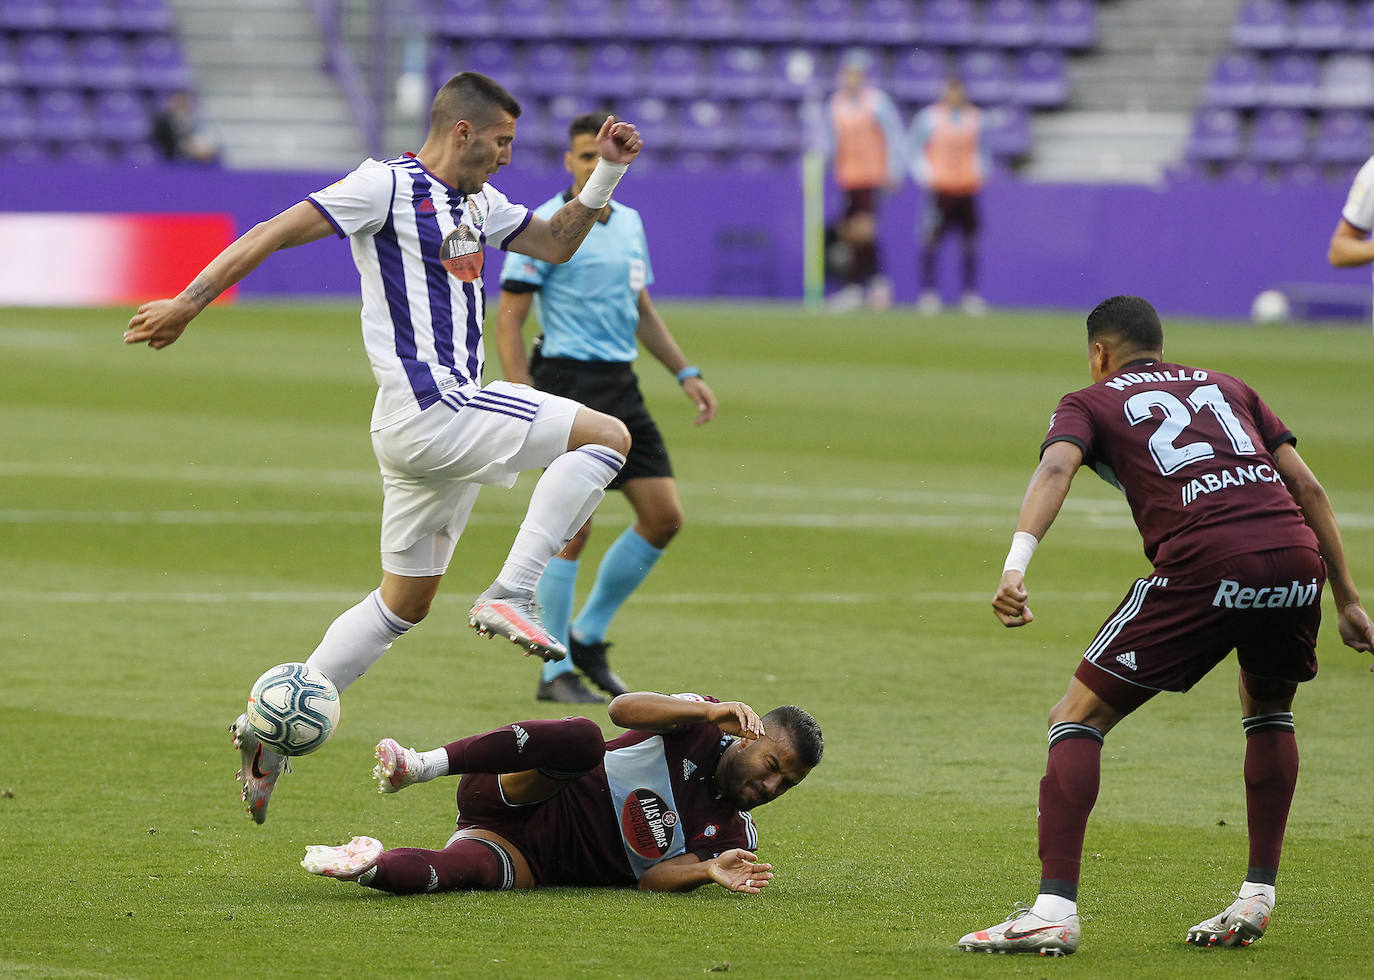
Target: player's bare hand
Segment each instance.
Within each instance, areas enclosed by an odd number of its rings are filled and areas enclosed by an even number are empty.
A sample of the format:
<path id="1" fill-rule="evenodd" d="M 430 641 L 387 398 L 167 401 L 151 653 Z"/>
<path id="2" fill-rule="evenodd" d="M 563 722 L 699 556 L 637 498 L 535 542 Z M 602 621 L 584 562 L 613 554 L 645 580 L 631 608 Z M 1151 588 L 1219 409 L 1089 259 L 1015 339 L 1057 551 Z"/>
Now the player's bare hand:
<path id="1" fill-rule="evenodd" d="M 700 426 L 710 421 L 715 417 L 717 409 L 716 399 L 712 391 L 703 379 L 699 377 L 686 378 L 682 384 L 682 390 L 698 411 L 695 421 L 695 425 Z"/>
<path id="2" fill-rule="evenodd" d="M 1031 623 L 1035 618 L 1027 604 L 1028 592 L 1024 584 L 1022 573 L 1012 570 L 1004 572 L 997 592 L 993 598 L 992 605 L 994 613 L 1005 627 L 1018 627 Z"/>
<path id="3" fill-rule="evenodd" d="M 754 710 L 744 702 L 731 701 L 709 705 L 708 720 L 727 734 L 738 736 L 752 740 L 760 737 L 765 734 L 763 723 Z"/>
<path id="4" fill-rule="evenodd" d="M 1358 602 L 1351 602 L 1339 611 L 1338 630 L 1344 643 L 1353 649 L 1364 652 L 1374 652 L 1374 622 Z M 1374 665 L 1371 665 L 1370 671 L 1374 671 Z"/>
<path id="5" fill-rule="evenodd" d="M 142 304 L 130 321 L 123 335 L 123 341 L 127 344 L 146 343 L 154 349 L 164 348 L 178 339 L 199 310 L 195 305 L 179 298 L 157 300 Z"/>
<path id="6" fill-rule="evenodd" d="M 748 894 L 759 894 L 772 880 L 771 864 L 759 863 L 755 854 L 740 848 L 734 848 L 723 853 L 711 860 L 709 872 L 713 880 L 730 891 Z"/>
<path id="7" fill-rule="evenodd" d="M 602 158 L 611 163 L 620 164 L 627 164 L 633 161 L 643 147 L 641 135 L 633 124 L 626 122 L 617 122 L 613 115 L 608 115 L 605 120 L 597 137 L 598 146 Z"/>

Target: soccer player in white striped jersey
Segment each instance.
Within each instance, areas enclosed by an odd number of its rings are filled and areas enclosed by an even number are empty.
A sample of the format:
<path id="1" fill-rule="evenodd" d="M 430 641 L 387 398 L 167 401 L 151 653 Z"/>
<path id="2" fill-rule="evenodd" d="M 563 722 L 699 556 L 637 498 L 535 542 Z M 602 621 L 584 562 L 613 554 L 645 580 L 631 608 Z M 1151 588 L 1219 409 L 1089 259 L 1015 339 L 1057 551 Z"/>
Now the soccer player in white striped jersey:
<path id="1" fill-rule="evenodd" d="M 506 90 L 484 75 L 467 72 L 451 77 L 432 100 L 429 131 L 420 151 L 381 162 L 369 159 L 343 179 L 256 226 L 232 243 L 178 296 L 142 304 L 130 321 L 123 341 L 160 349 L 176 341 L 206 305 L 277 251 L 336 235 L 349 238 L 362 286 L 362 333 L 378 389 L 370 430 L 384 485 L 380 587 L 335 620 L 307 662 L 325 672 L 341 692 L 354 683 L 399 637 L 426 616 L 482 484 L 512 486 L 523 469 L 544 469 L 504 566 L 470 611 L 469 623 L 483 635 L 500 634 L 544 659 L 562 659 L 567 650 L 544 630 L 532 599 L 536 584 L 549 560 L 587 520 L 622 465 L 631 440 L 622 422 L 573 401 L 499 380 L 482 388 L 483 251 L 487 242 L 550 262 L 563 263 L 575 253 L 643 143 L 634 125 L 607 117 L 596 138 L 603 159 L 582 193 L 546 220 L 502 196 L 487 180 L 509 162 L 520 106 Z M 261 745 L 242 715 L 230 728 L 243 760 L 240 777 L 249 815 L 260 824 L 285 759 Z"/>

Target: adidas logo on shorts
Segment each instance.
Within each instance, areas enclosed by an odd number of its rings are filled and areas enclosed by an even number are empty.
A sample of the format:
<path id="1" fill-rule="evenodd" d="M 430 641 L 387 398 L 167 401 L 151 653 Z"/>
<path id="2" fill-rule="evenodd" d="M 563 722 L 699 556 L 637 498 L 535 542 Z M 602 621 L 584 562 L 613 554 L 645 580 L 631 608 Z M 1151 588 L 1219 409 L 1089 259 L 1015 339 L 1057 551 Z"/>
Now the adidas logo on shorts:
<path id="1" fill-rule="evenodd" d="M 1130 651 L 1120 655 L 1115 660 L 1134 671 L 1137 670 L 1135 651 Z"/>

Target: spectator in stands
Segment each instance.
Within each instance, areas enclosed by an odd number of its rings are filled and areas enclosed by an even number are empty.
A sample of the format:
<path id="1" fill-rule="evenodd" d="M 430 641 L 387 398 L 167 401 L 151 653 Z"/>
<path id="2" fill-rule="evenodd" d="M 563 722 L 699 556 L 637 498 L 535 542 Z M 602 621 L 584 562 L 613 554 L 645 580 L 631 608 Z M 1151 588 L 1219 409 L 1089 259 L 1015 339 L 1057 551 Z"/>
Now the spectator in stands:
<path id="1" fill-rule="evenodd" d="M 962 307 L 968 315 L 979 316 L 985 312 L 985 305 L 978 291 L 977 240 L 979 225 L 977 198 L 988 170 L 988 160 L 982 144 L 982 117 L 979 109 L 969 101 L 962 81 L 952 77 L 946 81 L 941 99 L 920 111 L 913 121 L 909 140 L 912 174 L 917 184 L 927 190 L 923 215 L 920 310 L 929 315 L 940 311 L 942 303 L 936 282 L 935 267 L 938 246 L 948 231 L 958 229 L 962 237 Z"/>
<path id="2" fill-rule="evenodd" d="M 883 310 L 891 305 L 892 291 L 890 281 L 882 274 L 876 238 L 879 195 L 885 189 L 896 190 L 902 175 L 903 128 L 892 97 L 867 82 L 872 59 L 864 50 L 854 49 L 843 55 L 838 89 L 830 99 L 828 110 L 828 148 L 834 171 L 834 180 L 845 196 L 844 211 L 835 233 L 850 254 L 843 287 L 831 297 L 829 308 L 838 311 L 854 309 L 866 300 L 871 309 Z"/>
<path id="3" fill-rule="evenodd" d="M 1374 156 L 1362 165 L 1354 179 L 1340 218 L 1329 243 L 1328 260 L 1334 267 L 1357 267 L 1374 262 L 1374 241 L 1369 237 L 1374 228 Z"/>
<path id="4" fill-rule="evenodd" d="M 219 145 L 200 115 L 198 105 L 192 93 L 182 90 L 171 94 L 162 110 L 154 116 L 152 131 L 152 141 L 162 156 L 170 162 L 212 164 L 219 161 Z"/>

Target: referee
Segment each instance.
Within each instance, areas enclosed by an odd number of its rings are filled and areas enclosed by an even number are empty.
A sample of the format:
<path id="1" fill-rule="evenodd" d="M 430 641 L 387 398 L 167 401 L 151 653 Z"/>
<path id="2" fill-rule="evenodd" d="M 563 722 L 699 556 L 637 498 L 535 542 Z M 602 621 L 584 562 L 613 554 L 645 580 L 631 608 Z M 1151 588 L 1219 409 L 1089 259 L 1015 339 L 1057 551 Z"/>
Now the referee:
<path id="1" fill-rule="evenodd" d="M 610 696 L 626 692 L 625 684 L 608 666 L 606 634 L 614 614 L 648 574 L 682 524 L 683 514 L 665 444 L 645 405 L 632 366 L 640 343 L 675 376 L 697 411 L 696 425 L 713 419 L 717 401 L 698 368 L 690 364 L 654 308 L 647 288 L 653 279 L 641 217 L 635 210 L 618 202 L 605 207 L 573 260 L 559 266 L 522 255 L 508 255 L 502 270 L 496 339 L 506 379 L 570 398 L 622 420 L 631 432 L 632 446 L 624 468 L 608 488 L 623 490 L 637 517 L 605 553 L 585 605 L 575 619 L 571 616 L 580 554 L 590 533 L 590 519 L 543 572 L 536 593 L 546 628 L 568 642 L 572 662 L 547 662 L 536 694 L 539 700 L 570 702 L 601 701 L 572 671 L 573 665 Z M 603 117 L 587 113 L 571 121 L 565 166 L 572 176 L 572 187 L 535 210 L 545 218 L 576 197 L 600 159 L 596 139 Z M 542 330 L 531 357 L 526 355 L 522 329 L 533 304 Z"/>

